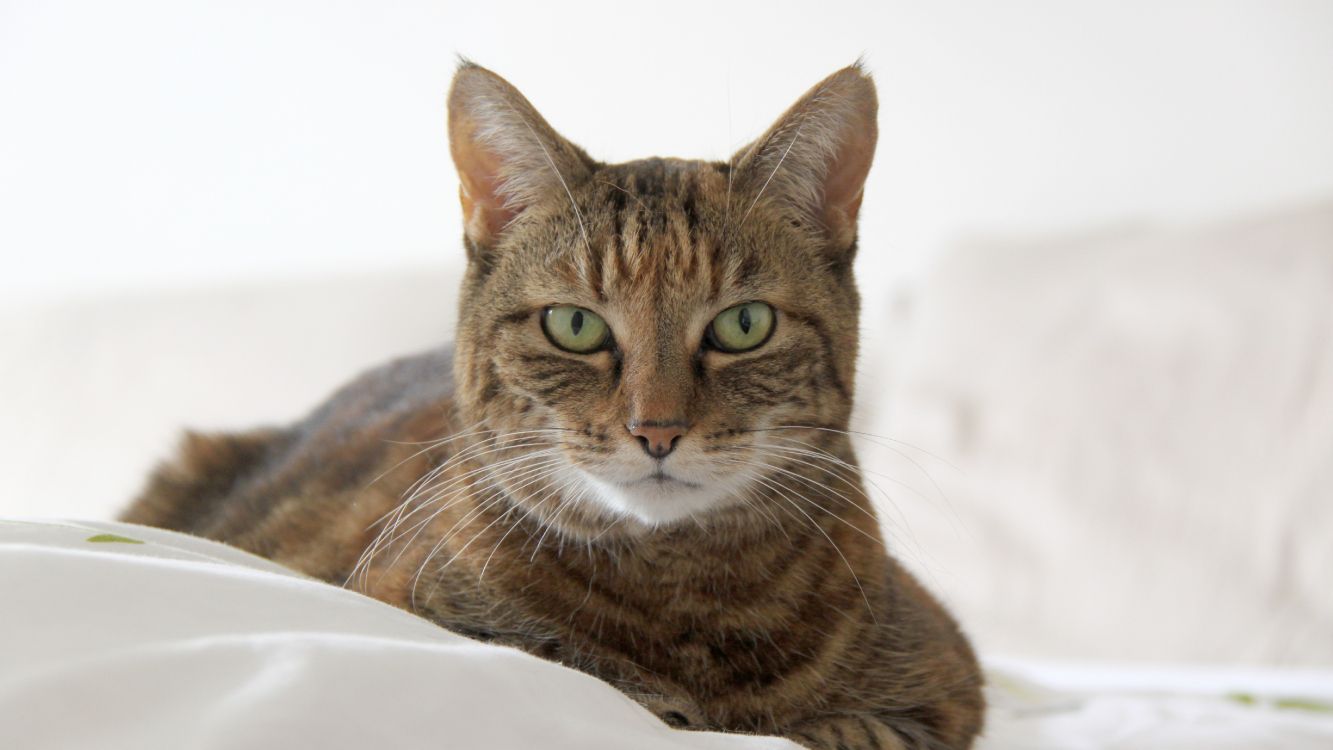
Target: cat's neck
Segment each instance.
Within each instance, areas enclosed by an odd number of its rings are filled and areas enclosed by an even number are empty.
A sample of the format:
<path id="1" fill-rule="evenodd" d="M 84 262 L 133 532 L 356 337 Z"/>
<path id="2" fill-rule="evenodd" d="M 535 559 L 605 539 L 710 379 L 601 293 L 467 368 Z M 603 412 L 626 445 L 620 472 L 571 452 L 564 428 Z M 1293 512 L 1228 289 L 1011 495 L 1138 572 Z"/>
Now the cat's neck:
<path id="1" fill-rule="evenodd" d="M 847 496 L 798 498 L 789 490 L 765 490 L 746 496 L 746 502 L 728 505 L 705 516 L 664 525 L 649 525 L 628 516 L 611 517 L 589 506 L 578 512 L 569 512 L 549 526 L 526 515 L 513 522 L 519 527 L 507 529 L 509 548 L 496 553 L 581 572 L 576 575 L 614 576 L 633 581 L 649 576 L 661 582 L 706 587 L 725 586 L 727 581 L 771 578 L 791 556 L 814 545 L 829 546 L 836 553 L 870 540 L 874 549 L 884 548 L 877 517 L 864 495 L 859 503 Z M 497 528 L 505 525 L 503 518 L 508 511 L 492 510 Z"/>

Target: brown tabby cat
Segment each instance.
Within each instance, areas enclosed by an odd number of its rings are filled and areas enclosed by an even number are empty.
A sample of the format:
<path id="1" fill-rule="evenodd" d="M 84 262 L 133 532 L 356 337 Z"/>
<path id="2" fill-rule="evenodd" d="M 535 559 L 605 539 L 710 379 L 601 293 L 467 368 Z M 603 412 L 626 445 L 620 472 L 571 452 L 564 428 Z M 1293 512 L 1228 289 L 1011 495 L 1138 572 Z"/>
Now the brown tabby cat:
<path id="1" fill-rule="evenodd" d="M 394 362 L 359 378 L 296 426 L 237 435 L 188 435 L 180 458 L 161 467 L 124 519 L 220 539 L 332 582 L 352 585 L 466 635 L 519 647 L 609 680 L 677 726 L 785 735 L 812 748 L 967 748 L 979 730 L 983 712 L 978 665 L 952 618 L 886 551 L 848 440 L 858 336 L 858 297 L 852 273 L 858 211 L 876 140 L 877 99 L 872 82 L 858 65 L 839 71 L 814 87 L 764 135 L 725 164 L 657 158 L 614 165 L 598 163 L 554 131 L 519 92 L 489 70 L 463 63 L 448 98 L 450 147 L 460 176 L 468 264 L 455 347 Z"/>

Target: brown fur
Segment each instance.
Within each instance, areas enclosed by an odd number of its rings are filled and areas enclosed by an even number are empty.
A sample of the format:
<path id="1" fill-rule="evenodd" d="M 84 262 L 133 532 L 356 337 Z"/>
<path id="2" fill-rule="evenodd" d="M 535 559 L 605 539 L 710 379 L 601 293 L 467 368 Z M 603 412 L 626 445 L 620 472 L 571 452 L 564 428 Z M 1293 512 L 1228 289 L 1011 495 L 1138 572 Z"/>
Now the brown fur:
<path id="1" fill-rule="evenodd" d="M 227 541 L 323 579 L 353 586 L 466 634 L 519 647 L 597 675 L 626 691 L 673 724 L 784 735 L 815 748 L 969 748 L 982 723 L 981 675 L 967 641 L 941 606 L 887 553 L 847 437 L 857 346 L 858 300 L 851 272 L 857 211 L 875 143 L 875 90 L 861 69 L 849 67 L 816 86 L 765 135 L 726 164 L 658 159 L 602 165 L 556 134 L 517 91 L 492 73 L 465 63 L 450 95 L 450 144 L 460 172 L 469 262 L 455 347 L 392 363 L 358 379 L 295 427 L 236 436 L 188 436 L 179 459 L 160 468 L 125 518 Z M 702 345 L 710 318 L 734 304 L 766 301 L 779 315 L 771 340 L 751 352 L 731 355 Z M 540 310 L 555 303 L 576 305 L 599 313 L 613 329 L 614 345 L 589 355 L 554 348 L 541 331 Z M 684 429 L 673 458 L 645 457 L 629 427 L 642 423 Z M 638 480 L 651 468 L 690 480 Z"/>

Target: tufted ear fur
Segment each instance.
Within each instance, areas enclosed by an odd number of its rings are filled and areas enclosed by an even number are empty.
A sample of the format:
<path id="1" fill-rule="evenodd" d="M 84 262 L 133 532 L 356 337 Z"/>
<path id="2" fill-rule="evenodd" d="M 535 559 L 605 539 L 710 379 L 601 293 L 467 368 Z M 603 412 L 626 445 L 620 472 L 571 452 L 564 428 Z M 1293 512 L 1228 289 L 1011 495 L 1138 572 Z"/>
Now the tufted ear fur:
<path id="1" fill-rule="evenodd" d="M 456 72 L 448 98 L 448 126 L 451 153 L 460 178 L 460 194 L 466 235 L 472 247 L 485 248 L 493 247 L 508 224 L 527 208 L 544 199 L 567 194 L 571 186 L 587 178 L 594 162 L 579 148 L 556 133 L 521 93 L 501 77 L 465 60 Z"/>
<path id="2" fill-rule="evenodd" d="M 828 77 L 809 90 L 762 137 L 732 157 L 738 183 L 752 201 L 775 200 L 799 220 L 812 223 L 826 235 L 834 252 L 849 253 L 854 248 L 858 213 L 862 199 L 864 183 L 872 161 L 877 138 L 877 97 L 873 82 L 859 62 Z"/>

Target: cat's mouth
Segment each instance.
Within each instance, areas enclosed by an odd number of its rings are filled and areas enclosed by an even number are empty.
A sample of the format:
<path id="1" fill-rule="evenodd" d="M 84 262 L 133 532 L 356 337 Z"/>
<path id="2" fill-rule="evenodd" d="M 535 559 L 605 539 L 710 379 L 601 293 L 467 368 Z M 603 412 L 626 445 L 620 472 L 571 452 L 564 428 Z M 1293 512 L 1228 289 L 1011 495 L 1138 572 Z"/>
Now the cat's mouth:
<path id="1" fill-rule="evenodd" d="M 613 511 L 635 517 L 652 527 L 676 522 L 691 517 L 695 517 L 727 504 L 738 491 L 732 478 L 721 479 L 689 473 L 682 475 L 666 471 L 659 465 L 636 477 L 596 475 L 584 472 L 584 476 L 593 490 L 592 499 Z"/>
<path id="2" fill-rule="evenodd" d="M 659 469 L 645 477 L 627 482 L 620 482 L 625 486 L 632 486 L 651 485 L 661 487 L 676 486 L 693 489 L 698 489 L 703 485 L 674 477 Z"/>

